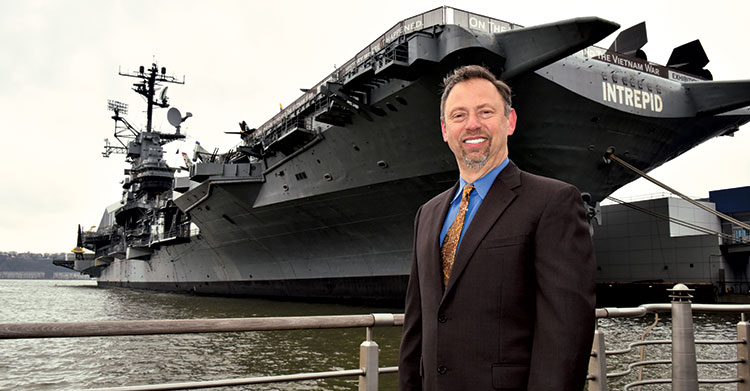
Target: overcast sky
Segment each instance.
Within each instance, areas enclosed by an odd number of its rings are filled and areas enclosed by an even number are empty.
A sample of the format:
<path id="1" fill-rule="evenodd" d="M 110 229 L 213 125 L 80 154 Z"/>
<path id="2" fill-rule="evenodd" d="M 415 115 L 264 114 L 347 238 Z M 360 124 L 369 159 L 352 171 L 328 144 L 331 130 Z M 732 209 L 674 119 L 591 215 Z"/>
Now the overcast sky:
<path id="1" fill-rule="evenodd" d="M 136 126 L 145 125 L 143 100 L 130 90 L 134 79 L 117 76 L 118 69 L 129 72 L 154 61 L 167 68 L 167 73 L 185 79 L 186 85 L 169 87 L 170 104 L 194 115 L 182 126 L 190 139 L 168 145 L 168 162 L 178 164 L 177 148 L 190 152 L 196 139 L 209 149 L 235 146 L 237 136 L 222 133 L 236 130 L 241 119 L 256 128 L 301 94 L 299 89 L 313 86 L 402 19 L 445 5 L 527 26 L 580 16 L 600 16 L 627 27 L 646 20 L 650 42 L 644 48 L 650 60 L 665 65 L 673 47 L 700 38 L 711 62 L 708 66 L 716 80 L 750 79 L 748 44 L 750 28 L 747 18 L 750 7 L 746 1 L 624 1 L 612 2 L 548 1 L 464 1 L 452 4 L 418 0 L 342 1 L 22 1 L 0 0 L 0 130 L 2 137 L 0 160 L 0 251 L 67 252 L 75 245 L 76 227 L 97 225 L 106 206 L 120 199 L 124 164 L 123 156 L 101 157 L 104 137 L 113 140 L 113 123 L 106 109 L 107 98 L 130 104 L 129 120 Z M 652 172 L 655 177 L 694 197 L 707 197 L 710 190 L 750 185 L 750 129 L 744 127 L 735 136 L 713 139 Z M 614 194 L 626 198 L 662 191 L 641 179 Z M 155 128 L 171 131 L 164 111 L 155 117 Z M 599 44 L 607 47 L 616 34 Z"/>

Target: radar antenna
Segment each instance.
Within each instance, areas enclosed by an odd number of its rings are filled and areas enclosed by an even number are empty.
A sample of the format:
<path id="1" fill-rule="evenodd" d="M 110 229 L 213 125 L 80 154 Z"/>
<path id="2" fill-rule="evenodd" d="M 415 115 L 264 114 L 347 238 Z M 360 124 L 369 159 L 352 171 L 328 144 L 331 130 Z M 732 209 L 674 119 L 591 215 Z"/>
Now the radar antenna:
<path id="1" fill-rule="evenodd" d="M 104 157 L 108 157 L 113 153 L 125 153 L 127 149 L 127 140 L 135 139 L 140 133 L 122 116 L 128 113 L 128 104 L 114 100 L 108 100 L 107 105 L 108 110 L 114 112 L 114 114 L 111 118 L 115 120 L 115 129 L 114 136 L 120 144 L 120 146 L 112 146 L 107 138 L 105 141 L 104 152 L 101 153 Z"/>
<path id="2" fill-rule="evenodd" d="M 144 132 L 149 133 L 153 132 L 153 114 L 154 106 L 165 108 L 169 107 L 169 100 L 167 96 L 167 86 L 161 87 L 161 83 L 185 84 L 184 77 L 181 81 L 172 76 L 167 75 L 165 66 L 159 69 L 154 62 L 149 70 L 142 66 L 135 72 L 125 73 L 118 71 L 118 75 L 137 78 L 141 80 L 133 84 L 134 91 L 146 98 L 147 104 L 147 123 Z M 115 130 L 114 135 L 121 146 L 113 146 L 106 138 L 103 156 L 108 157 L 113 153 L 127 153 L 129 143 L 136 140 L 142 134 L 124 118 L 128 111 L 128 105 L 115 100 L 108 100 L 107 109 L 115 113 L 112 117 L 115 121 Z M 177 134 L 159 134 L 159 139 L 161 144 L 186 137 L 180 133 L 180 127 L 176 124 Z M 180 124 L 193 114 L 188 113 L 185 118 L 180 117 Z M 160 91 L 157 97 L 156 90 Z"/>
<path id="3" fill-rule="evenodd" d="M 152 67 L 146 70 L 144 66 L 140 66 L 138 72 L 127 73 L 117 72 L 122 76 L 138 78 L 140 82 L 133 84 L 133 90 L 146 98 L 147 104 L 147 121 L 146 132 L 152 132 L 152 127 L 153 105 L 164 108 L 169 107 L 168 100 L 166 96 L 166 88 L 165 86 L 160 100 L 155 100 L 156 88 L 161 83 L 185 84 L 184 77 L 181 81 L 172 76 L 166 75 L 166 67 L 159 69 L 156 63 L 152 63 Z"/>
<path id="4" fill-rule="evenodd" d="M 173 107 L 168 110 L 167 117 L 170 124 L 176 128 L 176 133 L 180 135 L 181 124 L 189 118 L 192 117 L 192 113 L 187 112 L 184 118 L 178 108 Z"/>
<path id="5" fill-rule="evenodd" d="M 104 151 L 102 152 L 102 156 L 107 158 L 113 153 L 123 154 L 126 153 L 127 149 L 126 147 L 119 146 L 115 146 L 111 145 L 109 139 L 105 138 L 104 141 L 105 145 L 104 147 Z"/>

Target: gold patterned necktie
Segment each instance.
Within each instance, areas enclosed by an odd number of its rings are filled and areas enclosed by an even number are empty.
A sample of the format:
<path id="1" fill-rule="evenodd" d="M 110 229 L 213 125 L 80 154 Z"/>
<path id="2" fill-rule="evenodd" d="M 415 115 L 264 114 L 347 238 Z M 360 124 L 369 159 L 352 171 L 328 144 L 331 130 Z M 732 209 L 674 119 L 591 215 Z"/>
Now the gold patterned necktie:
<path id="1" fill-rule="evenodd" d="M 455 219 L 448 230 L 441 246 L 441 254 L 443 281 L 444 286 L 446 286 L 454 263 L 455 255 L 463 228 L 466 214 L 468 207 L 470 195 L 474 188 L 472 184 L 467 184 L 463 190 L 459 210 Z"/>

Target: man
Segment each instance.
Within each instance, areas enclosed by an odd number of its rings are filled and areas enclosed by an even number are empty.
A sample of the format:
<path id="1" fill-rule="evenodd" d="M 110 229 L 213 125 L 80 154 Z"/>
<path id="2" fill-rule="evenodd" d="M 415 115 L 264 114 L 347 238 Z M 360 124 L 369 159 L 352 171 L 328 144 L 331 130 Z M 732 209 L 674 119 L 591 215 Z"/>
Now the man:
<path id="1" fill-rule="evenodd" d="M 399 362 L 399 386 L 401 390 L 451 391 L 488 390 L 583 390 L 593 335 L 595 295 L 594 284 L 595 264 L 591 239 L 579 191 L 573 185 L 523 172 L 508 159 L 507 139 L 515 130 L 517 116 L 511 105 L 510 88 L 485 68 L 478 66 L 466 66 L 456 70 L 444 80 L 445 88 L 441 102 L 441 123 L 443 138 L 457 158 L 460 182 L 422 206 L 416 215 L 413 264 L 406 298 L 405 319 Z"/>

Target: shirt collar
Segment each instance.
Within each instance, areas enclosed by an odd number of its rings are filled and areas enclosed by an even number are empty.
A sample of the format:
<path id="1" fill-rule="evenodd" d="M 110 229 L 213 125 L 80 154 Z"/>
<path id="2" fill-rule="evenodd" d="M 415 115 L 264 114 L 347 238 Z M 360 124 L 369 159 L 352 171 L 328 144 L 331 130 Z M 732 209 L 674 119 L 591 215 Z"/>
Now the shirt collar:
<path id="1" fill-rule="evenodd" d="M 504 161 L 500 165 L 489 172 L 471 184 L 475 186 L 475 191 L 480 197 L 483 200 L 500 172 L 509 164 L 509 159 L 507 156 Z M 453 198 L 452 203 L 459 199 L 462 193 L 462 189 L 468 184 L 461 176 L 458 190 Z"/>

